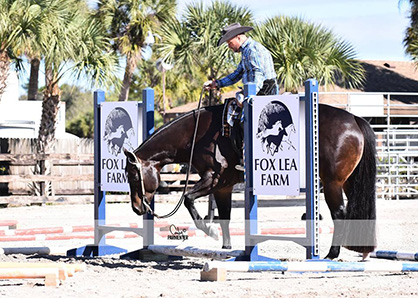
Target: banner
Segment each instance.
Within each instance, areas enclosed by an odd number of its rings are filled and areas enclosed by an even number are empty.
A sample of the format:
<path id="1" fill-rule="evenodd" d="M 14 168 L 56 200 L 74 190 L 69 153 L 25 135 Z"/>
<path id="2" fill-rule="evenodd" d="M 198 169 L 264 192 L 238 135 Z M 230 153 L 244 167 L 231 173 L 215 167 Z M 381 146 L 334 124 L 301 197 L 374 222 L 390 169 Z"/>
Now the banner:
<path id="1" fill-rule="evenodd" d="M 123 152 L 123 148 L 132 151 L 138 147 L 139 141 L 142 141 L 142 133 L 139 132 L 141 128 L 139 124 L 139 110 L 137 102 L 103 102 L 100 110 L 101 114 L 101 130 L 100 134 L 101 146 L 100 159 L 101 191 L 129 191 L 129 186 L 127 182 L 127 177 L 125 171 L 126 161 L 126 157 Z"/>
<path id="2" fill-rule="evenodd" d="M 253 190 L 255 195 L 299 195 L 300 189 L 299 158 L 299 95 L 282 95 L 280 96 L 262 96 L 254 97 L 253 104 L 252 134 L 253 144 Z"/>

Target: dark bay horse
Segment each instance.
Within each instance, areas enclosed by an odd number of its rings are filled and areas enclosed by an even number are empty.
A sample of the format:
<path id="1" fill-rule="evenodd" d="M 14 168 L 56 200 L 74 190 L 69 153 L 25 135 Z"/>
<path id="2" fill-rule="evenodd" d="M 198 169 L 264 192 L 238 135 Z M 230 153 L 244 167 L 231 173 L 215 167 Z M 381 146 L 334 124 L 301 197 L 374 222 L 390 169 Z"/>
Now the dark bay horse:
<path id="1" fill-rule="evenodd" d="M 348 220 L 355 222 L 374 222 L 376 217 L 375 202 L 376 161 L 375 136 L 368 122 L 343 110 L 320 104 L 319 108 L 320 164 L 320 176 L 327 204 L 334 222 L 334 233 L 332 245 L 326 258 L 333 259 L 339 255 L 341 245 L 366 255 L 375 249 L 375 236 L 374 225 L 362 225 L 359 231 L 344 224 Z M 214 195 L 218 210 L 223 239 L 223 248 L 231 248 L 229 228 L 232 190 L 234 185 L 242 181 L 242 173 L 234 168 L 239 162 L 239 156 L 233 148 L 231 140 L 222 136 L 222 117 L 223 105 L 202 108 L 201 110 L 192 164 L 202 178 L 184 196 L 184 203 L 194 221 L 196 226 L 210 236 L 217 238 L 217 229 L 201 217 L 194 206 L 195 199 L 210 194 Z M 160 172 L 163 166 L 172 163 L 188 163 L 197 115 L 196 109 L 163 126 L 133 152 L 124 151 L 127 157 L 126 170 L 130 187 L 132 210 L 140 216 L 149 211 L 149 205 L 160 182 Z M 351 238 L 350 243 L 344 242 L 348 233 Z M 347 198 L 347 206 L 345 207 L 343 191 Z"/>

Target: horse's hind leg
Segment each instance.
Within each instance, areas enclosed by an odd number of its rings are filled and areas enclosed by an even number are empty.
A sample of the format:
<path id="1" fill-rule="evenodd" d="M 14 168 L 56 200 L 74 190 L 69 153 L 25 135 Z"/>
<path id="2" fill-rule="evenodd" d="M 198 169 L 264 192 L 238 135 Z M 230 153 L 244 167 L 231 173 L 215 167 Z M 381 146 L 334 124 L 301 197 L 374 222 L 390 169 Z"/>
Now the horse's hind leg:
<path id="1" fill-rule="evenodd" d="M 329 252 L 326 257 L 328 259 L 333 259 L 339 256 L 342 241 L 344 225 L 345 213 L 346 213 L 345 209 L 341 184 L 335 181 L 324 183 L 324 193 L 326 202 L 330 210 L 334 225 L 334 230 L 331 248 L 330 248 Z"/>
<path id="2" fill-rule="evenodd" d="M 214 193 L 219 215 L 219 220 L 222 230 L 223 244 L 222 248 L 227 249 L 231 249 L 231 241 L 229 227 L 231 215 L 231 207 L 232 187 L 231 189 L 220 191 Z"/>

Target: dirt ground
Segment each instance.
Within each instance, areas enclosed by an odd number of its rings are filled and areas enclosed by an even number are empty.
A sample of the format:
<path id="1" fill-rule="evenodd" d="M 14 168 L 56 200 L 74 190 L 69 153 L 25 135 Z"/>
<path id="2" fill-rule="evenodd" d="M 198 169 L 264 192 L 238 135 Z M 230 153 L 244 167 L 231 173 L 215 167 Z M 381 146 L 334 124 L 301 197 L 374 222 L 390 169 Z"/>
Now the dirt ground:
<path id="1" fill-rule="evenodd" d="M 418 273 L 365 273 L 361 272 L 345 273 L 301 273 L 278 272 L 244 273 L 228 272 L 226 282 L 204 282 L 200 280 L 200 273 L 206 259 L 186 257 L 181 260 L 156 262 L 121 259 L 119 254 L 100 257 L 65 257 L 66 250 L 92 243 L 93 239 L 77 239 L 53 241 L 39 239 L 35 241 L 8 241 L 0 242 L 0 247 L 50 247 L 51 253 L 47 255 L 0 254 L 0 262 L 47 262 L 86 263 L 86 270 L 75 274 L 57 287 L 45 287 L 42 280 L 31 279 L 27 280 L 16 279 L 0 280 L 0 297 L 188 297 L 360 297 L 379 297 L 418 296 Z M 378 199 L 378 249 L 393 250 L 405 252 L 418 252 L 418 200 L 385 201 Z M 93 204 L 78 205 L 33 206 L 0 209 L 0 220 L 17 220 L 19 229 L 47 227 L 65 227 L 85 225 L 93 225 Z M 304 210 L 304 201 L 296 198 L 290 199 L 279 198 L 274 200 L 259 198 L 259 206 L 271 205 L 259 208 L 259 228 L 278 227 L 304 227 L 304 223 L 299 220 Z M 305 249 L 293 242 L 275 241 L 261 243 L 259 249 L 260 254 L 284 260 L 305 260 Z M 129 204 L 106 204 L 107 224 L 122 224 L 137 223 L 141 224 L 142 220 L 131 211 Z M 164 235 L 155 234 L 155 244 L 182 245 L 219 249 L 223 242 L 198 235 L 189 237 L 187 241 L 170 240 Z M 326 231 L 332 224 L 325 202 L 321 202 L 323 219 L 321 225 L 325 232 L 321 235 L 320 246 L 320 253 L 323 258 L 329 249 L 331 234 Z M 244 214 L 242 195 L 235 195 L 231 227 L 242 230 Z M 143 247 L 141 238 L 107 240 L 108 244 L 117 245 L 130 251 Z M 193 226 L 186 209 L 182 207 L 174 217 L 167 220 L 167 224 L 179 226 L 188 225 Z M 342 249 L 338 261 L 360 261 L 361 257 L 357 253 Z M 174 207 L 174 200 L 163 203 L 157 203 L 156 208 L 162 213 L 169 211 Z M 244 238 L 240 235 L 232 237 L 233 249 L 244 249 Z M 197 204 L 201 214 L 207 214 L 207 202 L 203 201 Z M 369 258 L 365 262 L 400 262 L 395 261 Z"/>

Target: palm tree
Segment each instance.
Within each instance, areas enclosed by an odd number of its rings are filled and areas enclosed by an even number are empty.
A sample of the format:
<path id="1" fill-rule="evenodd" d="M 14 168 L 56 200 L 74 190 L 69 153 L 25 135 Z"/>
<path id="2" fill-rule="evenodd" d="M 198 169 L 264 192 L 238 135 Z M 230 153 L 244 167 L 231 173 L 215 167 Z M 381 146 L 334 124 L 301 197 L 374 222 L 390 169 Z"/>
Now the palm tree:
<path id="1" fill-rule="evenodd" d="M 37 98 L 38 90 L 39 78 L 40 62 L 41 64 L 40 58 L 36 56 L 32 56 L 32 58 L 30 58 L 30 71 L 28 89 L 28 94 L 27 96 L 28 100 L 36 100 Z"/>
<path id="2" fill-rule="evenodd" d="M 82 77 L 92 85 L 99 86 L 110 85 L 116 78 L 115 68 L 118 59 L 110 52 L 110 42 L 105 36 L 103 26 L 91 17 L 86 3 L 76 0 L 44 0 L 47 4 L 48 9 L 43 11 L 42 23 L 38 37 L 39 49 L 45 65 L 45 88 L 43 96 L 42 113 L 37 143 L 38 153 L 52 153 L 55 137 L 55 129 L 60 101 L 60 93 L 59 82 L 65 73 L 72 73 L 77 79 Z M 49 169 L 47 164 L 39 164 L 35 172 L 41 174 L 48 174 Z"/>
<path id="3" fill-rule="evenodd" d="M 418 1 L 416 0 L 409 0 L 410 6 L 411 7 L 410 12 L 410 18 L 411 22 L 409 27 L 406 30 L 405 36 L 404 40 L 405 52 L 411 56 L 414 61 L 418 64 Z M 400 0 L 399 3 L 404 1 L 405 0 Z"/>
<path id="4" fill-rule="evenodd" d="M 153 31 L 162 22 L 173 17 L 176 9 L 176 0 L 99 0 L 98 7 L 97 17 L 104 23 L 108 30 L 108 34 L 114 43 L 114 50 L 127 59 L 126 63 L 123 81 L 119 97 L 119 101 L 127 101 L 133 74 L 141 57 L 141 48 L 143 47 L 148 31 Z"/>
<path id="5" fill-rule="evenodd" d="M 26 47 L 30 44 L 30 40 L 36 36 L 36 31 L 39 25 L 39 18 L 41 10 L 39 5 L 26 0 L 0 0 L 0 98 L 5 89 L 11 61 L 18 62 L 18 58 L 22 53 Z"/>
<path id="6" fill-rule="evenodd" d="M 162 32 L 163 40 L 159 48 L 159 52 L 166 62 L 175 64 L 180 67 L 184 67 L 187 72 L 193 73 L 200 72 L 205 74 L 207 79 L 211 79 L 216 78 L 231 71 L 236 65 L 236 59 L 226 46 L 217 47 L 217 42 L 221 35 L 222 28 L 231 23 L 239 22 L 243 25 L 253 25 L 253 17 L 251 11 L 247 8 L 242 6 L 234 5 L 224 1 L 214 1 L 208 6 L 204 6 L 203 2 L 188 5 L 182 21 L 174 20 L 162 26 Z M 203 82 L 199 82 L 201 87 Z"/>
<path id="7" fill-rule="evenodd" d="M 364 71 L 359 62 L 355 60 L 355 52 L 352 46 L 348 43 L 336 37 L 331 31 L 320 26 L 306 22 L 297 17 L 293 17 L 277 16 L 269 19 L 255 28 L 252 36 L 266 46 L 272 54 L 276 72 L 277 72 L 279 81 L 286 91 L 296 92 L 299 87 L 303 86 L 303 82 L 309 78 L 316 78 L 320 84 L 325 86 L 336 83 L 338 81 L 348 87 L 356 87 L 360 86 L 364 80 Z"/>

